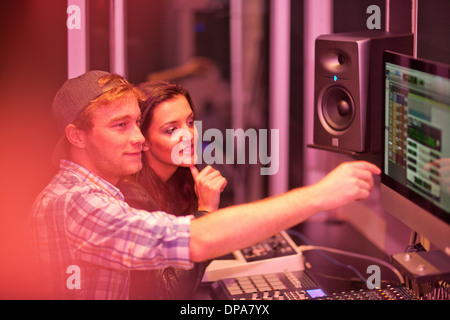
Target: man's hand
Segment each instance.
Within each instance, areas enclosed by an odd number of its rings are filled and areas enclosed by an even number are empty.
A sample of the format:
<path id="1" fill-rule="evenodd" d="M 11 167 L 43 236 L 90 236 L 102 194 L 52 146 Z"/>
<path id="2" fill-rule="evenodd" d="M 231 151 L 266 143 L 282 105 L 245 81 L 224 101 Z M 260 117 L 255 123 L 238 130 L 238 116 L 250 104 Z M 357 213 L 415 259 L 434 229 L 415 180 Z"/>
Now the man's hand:
<path id="1" fill-rule="evenodd" d="M 362 161 L 342 163 L 321 180 L 312 186 L 314 189 L 317 201 L 316 205 L 324 211 L 335 209 L 357 200 L 362 200 L 367 198 L 374 185 L 373 174 L 379 175 L 381 171 L 378 167 L 368 162 Z"/>

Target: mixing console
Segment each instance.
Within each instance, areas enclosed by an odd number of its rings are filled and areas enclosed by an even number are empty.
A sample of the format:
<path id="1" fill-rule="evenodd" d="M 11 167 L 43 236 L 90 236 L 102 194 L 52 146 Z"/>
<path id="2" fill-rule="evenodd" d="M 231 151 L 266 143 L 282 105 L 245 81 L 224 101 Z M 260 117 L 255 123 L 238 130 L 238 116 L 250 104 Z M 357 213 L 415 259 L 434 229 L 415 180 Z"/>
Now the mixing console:
<path id="1" fill-rule="evenodd" d="M 294 248 L 281 233 L 279 233 L 255 245 L 241 250 L 243 256 L 246 261 L 249 262 L 285 256 L 295 254 L 297 253 Z"/>
<path id="2" fill-rule="evenodd" d="M 203 280 L 208 282 L 217 281 L 222 279 L 235 278 L 257 274 L 282 272 L 286 269 L 293 270 L 304 270 L 304 262 L 302 254 L 295 243 L 286 232 L 283 231 L 252 246 L 233 252 L 232 257 L 227 256 L 225 259 L 217 259 L 211 262 L 205 272 Z"/>
<path id="3" fill-rule="evenodd" d="M 276 273 L 256 275 L 225 279 L 217 281 L 212 284 L 213 294 L 216 299 L 229 300 L 309 300 L 313 299 L 318 300 L 417 300 L 413 292 L 405 287 L 388 287 L 384 289 L 361 290 L 334 294 L 326 294 L 308 274 L 306 271 L 286 271 L 283 273 Z"/>
<path id="4" fill-rule="evenodd" d="M 358 291 L 345 292 L 337 294 L 333 294 L 321 297 L 315 298 L 321 300 L 419 300 L 413 293 L 413 292 L 405 287 L 393 287 L 389 286 L 384 289 L 378 289 L 366 290 L 362 289 Z"/>

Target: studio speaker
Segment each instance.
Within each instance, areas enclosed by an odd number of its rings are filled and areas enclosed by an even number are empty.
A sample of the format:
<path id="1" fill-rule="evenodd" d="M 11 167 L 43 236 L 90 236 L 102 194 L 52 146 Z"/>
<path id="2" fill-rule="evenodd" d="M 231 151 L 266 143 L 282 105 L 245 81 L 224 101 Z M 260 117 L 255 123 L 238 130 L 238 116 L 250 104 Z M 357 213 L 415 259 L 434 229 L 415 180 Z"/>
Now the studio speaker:
<path id="1" fill-rule="evenodd" d="M 386 50 L 407 54 L 413 54 L 413 34 L 396 34 L 380 31 L 366 31 L 368 32 L 345 33 L 322 35 L 317 38 L 315 44 L 315 99 L 314 122 L 314 146 L 330 150 L 354 153 L 375 153 L 381 151 L 382 143 L 382 124 L 383 96 L 382 53 Z"/>

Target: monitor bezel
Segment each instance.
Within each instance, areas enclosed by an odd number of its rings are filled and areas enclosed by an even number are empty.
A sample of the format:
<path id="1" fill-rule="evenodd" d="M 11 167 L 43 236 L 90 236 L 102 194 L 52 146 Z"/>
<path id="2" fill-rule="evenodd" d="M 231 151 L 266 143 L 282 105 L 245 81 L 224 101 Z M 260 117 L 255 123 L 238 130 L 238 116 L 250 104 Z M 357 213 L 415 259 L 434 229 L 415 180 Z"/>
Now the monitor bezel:
<path id="1" fill-rule="evenodd" d="M 383 184 L 407 199 L 437 218 L 441 220 L 445 223 L 450 224 L 450 212 L 447 212 L 430 201 L 416 193 L 412 190 L 395 180 L 385 173 L 385 148 L 384 144 L 386 136 L 385 120 L 386 114 L 385 98 L 386 90 L 383 91 L 382 122 L 383 143 L 381 167 L 381 183 Z M 391 63 L 399 66 L 404 67 L 438 76 L 445 78 L 450 79 L 450 66 L 445 64 L 424 59 L 420 59 L 407 55 L 389 51 L 385 51 L 383 55 L 383 88 L 385 88 L 386 74 L 386 63 Z"/>

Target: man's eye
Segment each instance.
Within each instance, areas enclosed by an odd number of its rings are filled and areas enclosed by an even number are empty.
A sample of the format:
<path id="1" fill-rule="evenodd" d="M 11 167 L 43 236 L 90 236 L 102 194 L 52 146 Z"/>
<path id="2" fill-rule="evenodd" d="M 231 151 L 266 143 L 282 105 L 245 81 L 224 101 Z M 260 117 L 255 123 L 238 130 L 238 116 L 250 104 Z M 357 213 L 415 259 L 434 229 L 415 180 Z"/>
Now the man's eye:
<path id="1" fill-rule="evenodd" d="M 121 123 L 116 123 L 114 126 L 114 127 L 119 128 L 123 128 L 127 126 L 127 123 L 123 122 L 119 122 Z"/>

